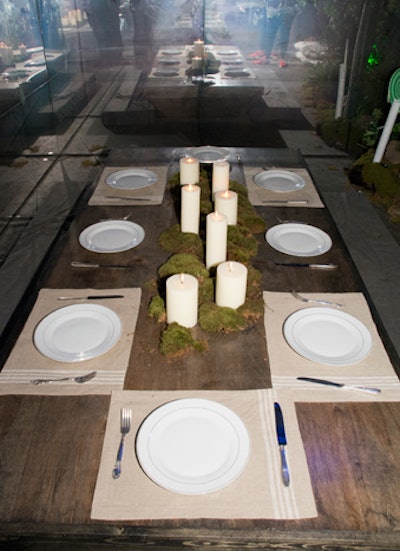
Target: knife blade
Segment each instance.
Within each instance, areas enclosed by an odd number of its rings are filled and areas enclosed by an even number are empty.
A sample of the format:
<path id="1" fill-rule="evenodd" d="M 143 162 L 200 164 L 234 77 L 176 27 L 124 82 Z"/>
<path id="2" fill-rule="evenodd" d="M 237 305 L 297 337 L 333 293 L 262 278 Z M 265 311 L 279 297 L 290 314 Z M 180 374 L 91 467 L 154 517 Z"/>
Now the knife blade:
<path id="1" fill-rule="evenodd" d="M 310 202 L 307 200 L 263 200 L 262 203 L 279 204 L 307 204 Z"/>
<path id="2" fill-rule="evenodd" d="M 118 265 L 108 264 L 88 263 L 76 261 L 72 261 L 71 266 L 75 268 L 109 268 L 124 269 L 128 269 L 132 267 L 131 265 Z"/>
<path id="3" fill-rule="evenodd" d="M 373 394 L 378 394 L 382 391 L 378 388 L 357 386 L 345 384 L 323 379 L 321 379 L 310 377 L 297 377 L 298 380 L 303 381 L 324 385 L 331 386 L 338 388 L 363 392 Z"/>
<path id="4" fill-rule="evenodd" d="M 326 269 L 328 270 L 337 268 L 337 265 L 332 263 L 323 264 L 313 263 L 292 263 L 274 262 L 275 265 L 280 266 L 297 267 L 301 267 L 315 269 Z"/>
<path id="5" fill-rule="evenodd" d="M 70 296 L 72 297 L 64 296 L 59 297 L 56 299 L 60 301 L 77 300 L 96 300 L 111 299 L 115 299 L 124 298 L 124 295 L 116 294 L 112 295 L 96 295 L 82 296 Z"/>
<path id="6" fill-rule="evenodd" d="M 281 462 L 281 472 L 282 480 L 285 486 L 289 486 L 290 482 L 290 477 L 289 470 L 287 462 L 286 453 L 286 448 L 287 442 L 284 424 L 283 414 L 279 403 L 275 402 L 274 405 L 275 415 L 275 419 L 277 438 L 280 452 Z"/>

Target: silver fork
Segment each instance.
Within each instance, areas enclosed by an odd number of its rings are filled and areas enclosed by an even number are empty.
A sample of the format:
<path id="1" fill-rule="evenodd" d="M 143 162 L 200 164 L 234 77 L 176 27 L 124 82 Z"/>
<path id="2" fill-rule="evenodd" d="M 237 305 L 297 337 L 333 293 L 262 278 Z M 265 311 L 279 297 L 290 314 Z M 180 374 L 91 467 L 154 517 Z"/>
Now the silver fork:
<path id="1" fill-rule="evenodd" d="M 306 298 L 300 295 L 294 290 L 292 290 L 291 293 L 297 300 L 308 303 L 314 303 L 324 305 L 333 306 L 339 308 L 343 307 L 343 304 L 325 300 L 315 299 Z"/>
<path id="2" fill-rule="evenodd" d="M 131 409 L 122 408 L 120 414 L 120 428 L 121 436 L 120 443 L 118 449 L 116 461 L 115 465 L 113 469 L 112 474 L 113 478 L 116 479 L 121 475 L 121 465 L 124 448 L 124 443 L 125 437 L 130 431 L 131 425 L 132 413 Z"/>
<path id="3" fill-rule="evenodd" d="M 90 380 L 96 376 L 97 373 L 98 372 L 94 371 L 82 376 L 73 377 L 69 377 L 54 379 L 37 379 L 31 380 L 31 383 L 36 385 L 48 383 L 57 382 L 72 381 L 78 383 L 84 383 Z"/>

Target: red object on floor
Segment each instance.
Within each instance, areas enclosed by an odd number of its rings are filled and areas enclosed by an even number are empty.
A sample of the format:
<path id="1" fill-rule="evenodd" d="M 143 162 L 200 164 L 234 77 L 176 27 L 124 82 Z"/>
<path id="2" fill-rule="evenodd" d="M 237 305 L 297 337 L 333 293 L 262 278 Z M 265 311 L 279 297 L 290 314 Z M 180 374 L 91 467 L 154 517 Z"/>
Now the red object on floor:
<path id="1" fill-rule="evenodd" d="M 252 53 L 247 56 L 248 59 L 255 59 L 263 57 L 265 57 L 265 55 L 263 51 L 261 50 L 259 50 Z"/>
<path id="2" fill-rule="evenodd" d="M 279 67 L 282 68 L 283 68 L 287 67 L 287 63 L 283 60 L 281 59 L 279 62 Z"/>
<path id="3" fill-rule="evenodd" d="M 264 56 L 252 62 L 255 65 L 268 64 L 270 63 L 269 58 L 268 60 L 266 56 Z"/>

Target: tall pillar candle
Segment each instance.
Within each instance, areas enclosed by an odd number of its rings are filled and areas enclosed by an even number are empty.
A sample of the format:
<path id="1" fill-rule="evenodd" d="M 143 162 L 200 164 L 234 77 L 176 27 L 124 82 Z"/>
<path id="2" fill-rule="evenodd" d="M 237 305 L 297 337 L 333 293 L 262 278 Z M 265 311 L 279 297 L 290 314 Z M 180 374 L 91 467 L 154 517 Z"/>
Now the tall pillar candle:
<path id="1" fill-rule="evenodd" d="M 195 57 L 199 57 L 202 58 L 204 53 L 204 41 L 199 39 L 197 40 L 195 40 L 193 46 L 193 53 Z"/>
<path id="2" fill-rule="evenodd" d="M 198 281 L 194 276 L 187 274 L 176 274 L 169 277 L 166 282 L 166 311 L 168 324 L 175 322 L 184 327 L 191 328 L 197 324 L 198 316 Z"/>
<path id="3" fill-rule="evenodd" d="M 218 191 L 226 191 L 229 187 L 229 178 L 230 166 L 227 161 L 218 161 L 213 163 L 212 176 L 212 193 L 213 197 Z"/>
<path id="4" fill-rule="evenodd" d="M 184 157 L 180 159 L 180 185 L 194 184 L 198 183 L 200 178 L 200 165 L 199 160 L 191 157 Z"/>
<path id="5" fill-rule="evenodd" d="M 181 186 L 181 231 L 184 233 L 192 233 L 199 234 L 200 212 L 200 195 L 201 191 L 199 186 L 191 184 Z"/>
<path id="6" fill-rule="evenodd" d="M 244 303 L 246 298 L 247 280 L 247 275 L 248 271 L 247 267 L 240 263 L 231 261 L 220 263 L 217 268 L 216 285 L 216 305 L 224 307 L 228 307 L 236 309 Z"/>
<path id="7" fill-rule="evenodd" d="M 224 215 L 217 212 L 212 212 L 206 216 L 206 265 L 207 269 L 217 265 L 226 260 L 227 252 L 227 217 Z"/>
<path id="8" fill-rule="evenodd" d="M 214 197 L 215 207 L 216 212 L 227 215 L 228 225 L 236 225 L 237 221 L 238 203 L 238 196 L 236 192 L 230 190 L 226 190 L 217 192 Z"/>

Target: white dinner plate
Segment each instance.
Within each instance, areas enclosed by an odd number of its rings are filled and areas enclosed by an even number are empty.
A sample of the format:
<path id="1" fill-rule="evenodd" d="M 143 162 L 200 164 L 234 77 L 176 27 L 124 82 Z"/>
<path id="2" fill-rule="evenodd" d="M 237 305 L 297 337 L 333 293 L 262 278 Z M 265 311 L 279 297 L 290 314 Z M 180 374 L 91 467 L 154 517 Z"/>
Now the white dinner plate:
<path id="1" fill-rule="evenodd" d="M 250 74 L 247 70 L 243 69 L 226 69 L 225 71 L 225 75 L 230 77 L 237 78 L 246 78 L 250 76 Z"/>
<path id="2" fill-rule="evenodd" d="M 237 55 L 240 53 L 236 50 L 219 50 L 218 52 L 217 50 L 217 55 Z"/>
<path id="3" fill-rule="evenodd" d="M 156 69 L 153 74 L 156 76 L 163 77 L 174 77 L 179 75 L 179 71 L 178 71 L 175 69 Z"/>
<path id="4" fill-rule="evenodd" d="M 180 60 L 172 58 L 162 58 L 158 60 L 158 64 L 159 63 L 163 65 L 178 65 L 180 64 Z"/>
<path id="5" fill-rule="evenodd" d="M 122 220 L 107 220 L 89 226 L 80 233 L 79 240 L 81 246 L 91 251 L 101 253 L 112 253 L 125 251 L 137 246 L 143 241 L 145 234 L 144 229 L 139 225 L 130 221 Z"/>
<path id="6" fill-rule="evenodd" d="M 226 161 L 230 156 L 230 152 L 226 149 L 221 147 L 209 146 L 200 146 L 196 147 L 188 148 L 185 153 L 186 157 L 193 157 L 197 159 L 202 163 L 213 163 L 219 161 Z"/>
<path id="7" fill-rule="evenodd" d="M 62 362 L 78 362 L 94 358 L 106 352 L 113 347 L 120 337 L 121 333 L 121 323 L 117 314 L 110 309 L 96 304 L 76 304 L 55 310 L 40 321 L 35 330 L 33 338 L 35 346 L 39 352 L 50 359 Z"/>
<path id="8" fill-rule="evenodd" d="M 172 48 L 170 49 L 165 49 L 161 51 L 161 54 L 164 55 L 178 55 L 184 52 L 183 51 L 182 49 L 176 49 Z"/>
<path id="9" fill-rule="evenodd" d="M 356 318 L 344 312 L 335 309 L 325 308 L 306 308 L 295 312 L 288 317 L 284 324 L 284 335 L 289 345 L 299 354 L 305 358 L 326 365 L 341 366 L 358 362 L 368 355 L 372 345 L 372 341 L 370 333 L 363 323 Z"/>
<path id="10" fill-rule="evenodd" d="M 142 169 L 126 169 L 107 174 L 105 181 L 111 187 L 115 189 L 141 189 L 149 186 L 153 184 L 157 181 L 157 176 L 153 171 Z"/>
<path id="11" fill-rule="evenodd" d="M 285 170 L 269 170 L 257 173 L 253 178 L 255 184 L 265 189 L 277 192 L 292 192 L 303 188 L 306 182 L 302 176 L 293 172 Z"/>
<path id="12" fill-rule="evenodd" d="M 328 251 L 332 245 L 332 241 L 328 234 L 316 227 L 307 224 L 289 223 L 275 225 L 266 232 L 265 237 L 268 243 L 275 249 L 286 254 L 304 257 L 318 256 Z"/>
<path id="13" fill-rule="evenodd" d="M 213 401 L 202 399 L 183 399 L 167 403 L 154 411 L 145 419 L 138 432 L 136 443 L 136 450 L 139 463 L 149 478 L 162 487 L 177 493 L 190 494 L 202 494 L 218 490 L 233 481 L 242 471 L 247 463 L 250 451 L 250 440 L 246 427 L 238 415 L 225 406 Z"/>

